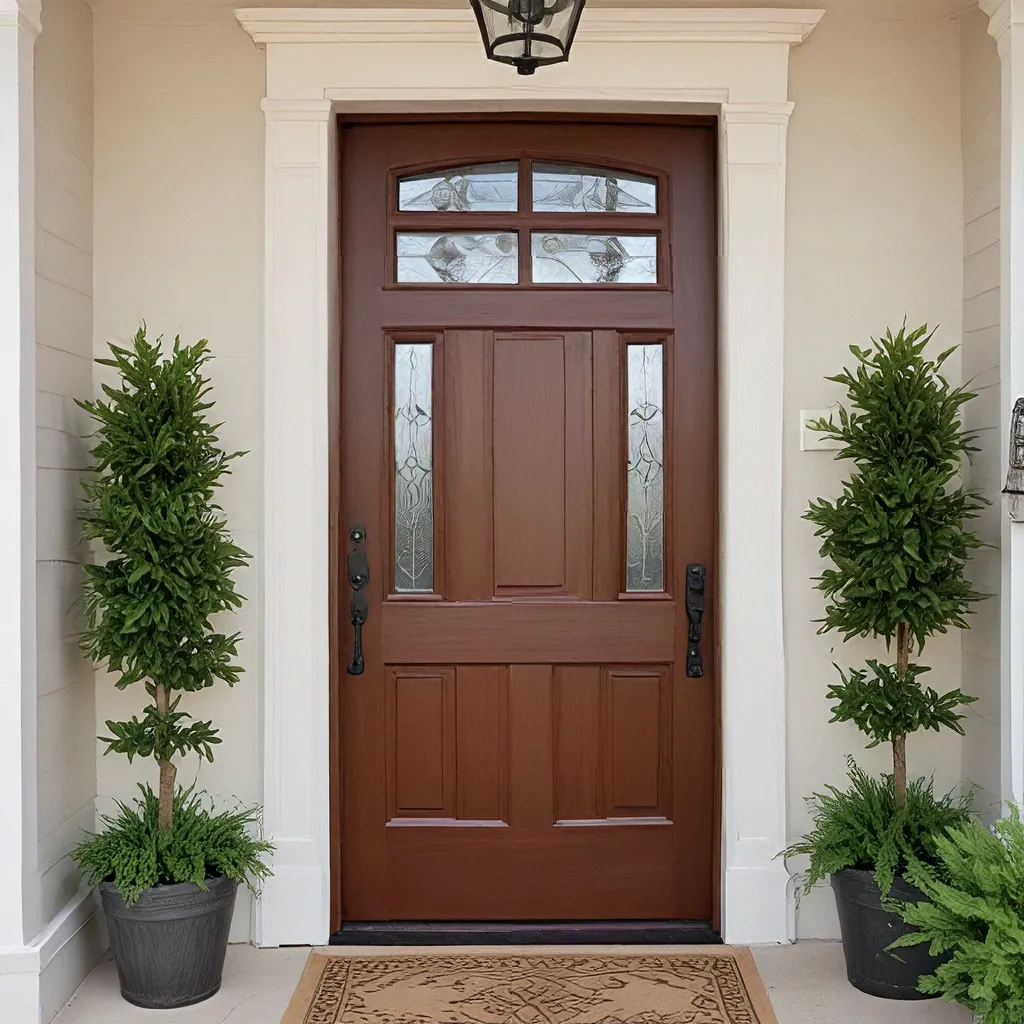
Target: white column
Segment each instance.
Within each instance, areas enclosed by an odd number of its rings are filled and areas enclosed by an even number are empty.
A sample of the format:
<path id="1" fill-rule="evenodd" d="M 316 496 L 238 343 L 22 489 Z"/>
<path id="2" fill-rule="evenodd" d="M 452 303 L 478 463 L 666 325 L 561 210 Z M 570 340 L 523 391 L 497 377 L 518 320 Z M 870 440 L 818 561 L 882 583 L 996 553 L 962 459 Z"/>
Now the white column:
<path id="1" fill-rule="evenodd" d="M 1000 365 L 1001 392 L 1002 466 L 1008 466 L 1010 419 L 1015 399 L 1024 396 L 1024 2 L 1020 0 L 982 0 L 981 7 L 990 17 L 989 30 L 997 42 L 1002 65 L 1001 130 L 1001 334 Z M 1020 803 L 1024 797 L 1024 525 L 1012 523 L 1006 515 L 1002 515 L 1001 658 L 1002 798 Z"/>
<path id="2" fill-rule="evenodd" d="M 724 938 L 734 944 L 786 941 L 792 935 L 787 870 L 776 857 L 786 842 L 786 687 L 782 600 L 782 482 L 785 258 L 785 176 L 787 127 L 792 104 L 724 104 L 722 111 L 723 252 L 721 374 L 721 561 L 722 625 Z"/>
<path id="3" fill-rule="evenodd" d="M 267 882 L 258 913 L 256 941 L 263 946 L 324 943 L 328 937 L 330 892 L 329 707 L 329 366 L 337 292 L 336 131 L 328 100 L 266 101 L 265 315 L 264 609 L 264 787 L 266 831 L 275 841 L 274 877 Z"/>
<path id="4" fill-rule="evenodd" d="M 37 919 L 36 853 L 38 840 L 36 816 L 35 543 L 35 349 L 34 44 L 40 28 L 41 0 L 0 0 L 0 495 L 0 781 L 0 950 L 23 948 Z M 10 1007 L 4 997 L 18 998 L 0 976 L 0 1005 Z"/>

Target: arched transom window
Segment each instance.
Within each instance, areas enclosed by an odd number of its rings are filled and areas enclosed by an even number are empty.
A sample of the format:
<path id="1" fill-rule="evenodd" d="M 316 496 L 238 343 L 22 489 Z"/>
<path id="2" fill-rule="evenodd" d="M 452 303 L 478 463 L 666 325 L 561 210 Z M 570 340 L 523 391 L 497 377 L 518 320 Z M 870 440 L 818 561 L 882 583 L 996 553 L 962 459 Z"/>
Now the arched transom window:
<path id="1" fill-rule="evenodd" d="M 392 210 L 394 283 L 400 286 L 563 286 L 657 287 L 666 280 L 664 243 L 667 221 L 659 178 L 634 171 L 569 163 L 521 159 L 396 175 Z"/>

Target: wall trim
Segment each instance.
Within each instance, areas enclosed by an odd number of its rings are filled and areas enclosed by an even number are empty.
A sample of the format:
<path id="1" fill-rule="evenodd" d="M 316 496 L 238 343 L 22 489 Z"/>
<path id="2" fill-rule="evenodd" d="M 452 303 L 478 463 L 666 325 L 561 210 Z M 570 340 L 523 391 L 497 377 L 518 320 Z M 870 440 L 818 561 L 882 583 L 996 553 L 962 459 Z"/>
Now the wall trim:
<path id="1" fill-rule="evenodd" d="M 248 8 L 235 12 L 241 25 L 257 43 L 413 43 L 478 41 L 478 29 L 467 9 L 394 9 Z M 718 10 L 697 8 L 620 10 L 605 8 L 588 10 L 579 28 L 577 42 L 650 42 L 673 43 L 700 42 L 774 42 L 794 45 L 805 40 L 825 12 L 818 10 L 743 8 Z"/>
<path id="2" fill-rule="evenodd" d="M 84 884 L 38 936 L 26 946 L 0 948 L 0 1004 L 10 1020 L 48 1022 L 55 1016 L 102 957 L 107 948 L 107 939 L 96 890 Z"/>
<path id="3" fill-rule="evenodd" d="M 16 25 L 37 35 L 41 32 L 42 0 L 0 0 L 0 26 Z"/>
<path id="4" fill-rule="evenodd" d="M 981 0 L 980 7 L 989 17 L 989 32 L 996 40 L 1001 61 L 1001 217 L 1000 244 L 1000 411 L 1002 467 L 1008 466 L 1011 414 L 1016 399 L 1024 395 L 1024 295 L 1019 286 L 1024 266 L 1024 214 L 1020 208 L 1024 197 L 1024 0 Z M 1024 638 L 1019 627 L 1024 601 L 1024 524 L 1010 522 L 1004 507 L 1001 519 L 1001 715 L 1001 799 L 1018 803 L 1024 801 Z"/>
<path id="5" fill-rule="evenodd" d="M 819 10 L 589 10 L 572 62 L 525 82 L 483 58 L 470 11 L 238 10 L 238 22 L 267 50 L 264 347 L 264 787 L 266 828 L 278 844 L 274 873 L 257 908 L 255 938 L 260 945 L 317 944 L 328 939 L 330 879 L 329 699 L 330 687 L 329 553 L 330 369 L 340 321 L 338 286 L 338 185 L 335 115 L 371 111 L 421 114 L 447 110 L 482 112 L 517 110 L 716 113 L 720 132 L 720 546 L 722 754 L 722 923 L 726 941 L 739 944 L 790 941 L 794 933 L 788 872 L 776 858 L 787 840 L 785 649 L 782 625 L 782 491 L 786 156 L 789 49 L 804 39 L 823 14 Z M 615 75 L 608 76 L 608 46 L 617 43 Z"/>

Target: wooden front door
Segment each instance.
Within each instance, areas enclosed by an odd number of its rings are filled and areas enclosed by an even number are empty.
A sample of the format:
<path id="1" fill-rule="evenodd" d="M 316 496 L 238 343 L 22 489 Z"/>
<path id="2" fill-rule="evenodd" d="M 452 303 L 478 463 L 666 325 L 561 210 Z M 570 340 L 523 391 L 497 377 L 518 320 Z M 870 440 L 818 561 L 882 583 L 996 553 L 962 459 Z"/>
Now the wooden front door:
<path id="1" fill-rule="evenodd" d="M 337 687 L 340 829 L 340 917 L 350 921 L 714 919 L 715 907 L 716 602 L 715 137 L 711 126 L 496 122 L 342 126 L 342 335 L 339 535 L 357 578 L 364 554 L 370 579 L 356 600 L 365 602 L 362 674 L 347 674 L 355 640 L 346 567 L 340 569 Z M 686 568 L 690 562 L 708 567 L 700 678 L 687 675 Z M 348 532 L 363 525 L 366 541 L 351 543 Z"/>

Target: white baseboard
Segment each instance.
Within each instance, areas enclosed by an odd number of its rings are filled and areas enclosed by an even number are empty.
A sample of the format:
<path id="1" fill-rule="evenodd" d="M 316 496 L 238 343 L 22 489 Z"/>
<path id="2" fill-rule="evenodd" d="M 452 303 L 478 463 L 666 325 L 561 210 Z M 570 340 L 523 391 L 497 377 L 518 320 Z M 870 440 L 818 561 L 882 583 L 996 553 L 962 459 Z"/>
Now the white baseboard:
<path id="1" fill-rule="evenodd" d="M 794 901 L 791 896 L 791 878 L 782 863 L 774 864 L 768 866 L 728 868 L 725 873 L 723 917 L 724 941 L 731 945 L 775 944 L 793 942 L 795 935 Z"/>
<path id="2" fill-rule="evenodd" d="M 0 948 L 0 1002 L 3 1024 L 49 1024 L 101 958 L 107 947 L 106 933 L 95 892 L 84 886 L 34 941 L 26 946 Z"/>

